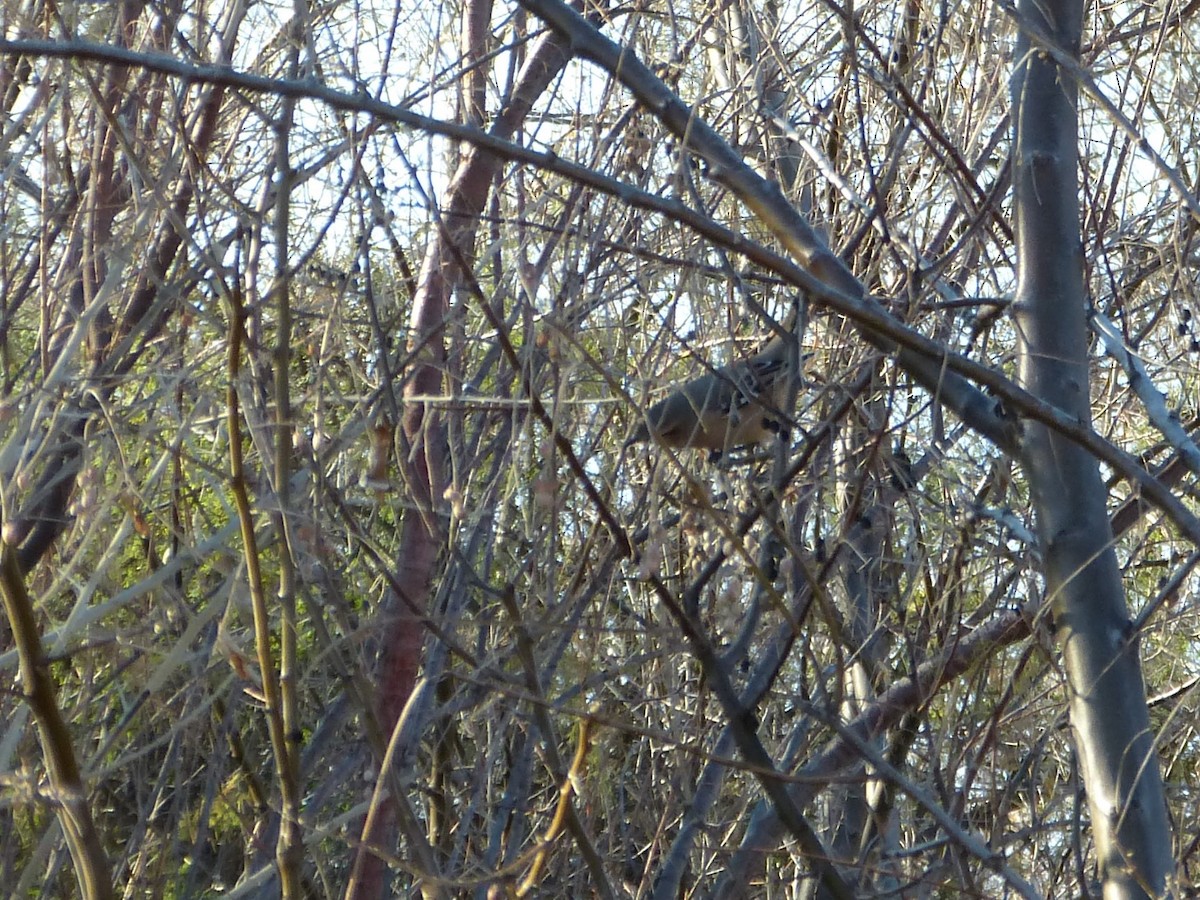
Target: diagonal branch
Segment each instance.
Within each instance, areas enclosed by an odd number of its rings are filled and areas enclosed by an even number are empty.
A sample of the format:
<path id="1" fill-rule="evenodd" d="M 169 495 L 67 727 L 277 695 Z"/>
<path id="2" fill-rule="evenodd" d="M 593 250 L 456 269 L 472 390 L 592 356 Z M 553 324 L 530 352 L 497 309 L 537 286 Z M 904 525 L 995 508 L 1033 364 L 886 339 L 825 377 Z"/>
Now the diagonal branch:
<path id="1" fill-rule="evenodd" d="M 1200 541 L 1200 520 L 1132 456 L 1095 433 L 1084 421 L 1042 400 L 986 366 L 955 353 L 897 321 L 866 290 L 776 186 L 746 166 L 737 152 L 628 49 L 608 38 L 559 0 L 520 0 L 523 5 L 565 37 L 576 52 L 610 72 L 663 122 L 683 143 L 706 160 L 711 178 L 732 192 L 767 225 L 800 266 L 787 262 L 775 270 L 857 325 L 866 340 L 889 353 L 941 403 L 953 410 L 972 428 L 1012 455 L 1018 451 L 1022 426 L 1013 418 L 1018 415 L 1046 426 L 1069 439 L 1128 478 L 1193 541 Z M 736 237 L 733 249 L 746 252 L 748 241 Z M 984 387 L 1002 402 L 998 404 L 966 379 Z M 747 255 L 759 262 L 768 252 Z"/>

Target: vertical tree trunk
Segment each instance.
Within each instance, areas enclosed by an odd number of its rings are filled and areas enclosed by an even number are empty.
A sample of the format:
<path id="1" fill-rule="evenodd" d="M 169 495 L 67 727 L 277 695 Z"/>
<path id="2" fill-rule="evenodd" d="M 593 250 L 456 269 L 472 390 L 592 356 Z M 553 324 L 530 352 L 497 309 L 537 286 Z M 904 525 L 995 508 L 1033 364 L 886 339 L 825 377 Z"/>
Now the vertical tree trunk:
<path id="1" fill-rule="evenodd" d="M 405 387 L 406 402 L 402 425 L 406 445 L 406 485 L 409 492 L 396 565 L 396 591 L 389 590 L 383 609 L 388 618 L 383 637 L 383 652 L 378 680 L 377 715 L 385 737 L 391 734 L 415 685 L 425 633 L 423 624 L 435 565 L 444 543 L 445 528 L 439 524 L 441 498 L 445 483 L 441 462 L 447 450 L 443 424 L 433 408 L 416 398 L 442 394 L 446 353 L 443 333 L 452 293 L 464 276 L 460 265 L 472 263 L 478 222 L 500 159 L 474 145 L 466 150 L 442 202 L 440 227 L 428 247 L 419 276 L 411 320 L 410 351 L 418 348 Z M 521 72 L 511 97 L 490 132 L 508 139 L 521 127 L 534 102 L 569 59 L 559 38 L 549 35 L 539 41 Z M 381 857 L 368 853 L 361 857 L 346 898 L 376 898 L 382 896 L 384 867 Z M 365 845 L 392 849 L 396 839 L 395 808 L 387 800 L 364 837 Z M 464 14 L 464 21 L 477 22 L 488 19 L 469 9 Z M 478 95 L 472 93 L 471 110 L 477 111 Z"/>
<path id="2" fill-rule="evenodd" d="M 1047 586 L 1066 666 L 1071 720 L 1086 787 L 1105 898 L 1163 896 L 1173 873 L 1171 836 L 1145 698 L 1136 639 L 1130 624 L 1105 503 L 1105 491 L 1095 459 L 1077 445 L 1041 425 L 1026 424 L 1023 457 L 1038 522 Z M 1020 343 L 1020 380 L 1033 393 L 1087 423 L 1090 419 L 1086 305 L 1078 208 L 1076 88 L 1072 76 L 1054 64 L 1030 29 L 1077 56 L 1082 22 L 1081 0 L 1023 0 L 1012 88 L 1014 132 L 1014 178 L 1019 280 L 1014 312 Z"/>

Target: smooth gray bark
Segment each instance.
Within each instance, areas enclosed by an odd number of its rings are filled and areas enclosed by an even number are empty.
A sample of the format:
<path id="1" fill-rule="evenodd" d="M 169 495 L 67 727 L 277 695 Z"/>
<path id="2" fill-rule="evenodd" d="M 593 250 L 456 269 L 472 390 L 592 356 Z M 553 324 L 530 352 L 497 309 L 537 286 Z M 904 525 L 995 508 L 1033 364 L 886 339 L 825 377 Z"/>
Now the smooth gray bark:
<path id="1" fill-rule="evenodd" d="M 1037 517 L 1047 585 L 1067 673 L 1071 721 L 1085 781 L 1104 897 L 1121 898 L 1169 895 L 1173 876 L 1172 842 L 1139 661 L 1136 635 L 1132 634 L 1097 459 L 1081 447 L 1038 423 L 1026 422 L 1021 452 Z M 1090 420 L 1087 319 L 1078 197 L 1076 84 L 1041 48 L 1049 41 L 1077 56 L 1082 23 L 1081 0 L 1022 0 L 1012 90 L 1014 133 L 1014 205 L 1019 263 L 1017 296 L 1013 309 L 1020 345 L 1020 381 L 1028 391 L 1086 423 Z"/>

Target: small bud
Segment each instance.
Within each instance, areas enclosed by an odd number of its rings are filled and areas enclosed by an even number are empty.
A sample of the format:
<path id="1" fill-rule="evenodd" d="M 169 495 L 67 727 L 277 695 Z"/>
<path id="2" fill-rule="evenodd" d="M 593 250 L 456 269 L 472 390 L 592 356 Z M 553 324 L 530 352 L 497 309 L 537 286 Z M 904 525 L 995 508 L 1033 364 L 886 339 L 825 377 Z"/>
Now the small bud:
<path id="1" fill-rule="evenodd" d="M 462 518 L 465 506 L 463 493 L 452 485 L 446 488 L 443 494 L 443 498 L 450 504 L 453 515 L 457 518 Z"/>
<path id="2" fill-rule="evenodd" d="M 390 423 L 383 421 L 369 428 L 370 445 L 368 467 L 362 478 L 362 486 L 378 490 L 386 490 L 389 486 L 388 475 L 392 446 L 393 429 Z"/>

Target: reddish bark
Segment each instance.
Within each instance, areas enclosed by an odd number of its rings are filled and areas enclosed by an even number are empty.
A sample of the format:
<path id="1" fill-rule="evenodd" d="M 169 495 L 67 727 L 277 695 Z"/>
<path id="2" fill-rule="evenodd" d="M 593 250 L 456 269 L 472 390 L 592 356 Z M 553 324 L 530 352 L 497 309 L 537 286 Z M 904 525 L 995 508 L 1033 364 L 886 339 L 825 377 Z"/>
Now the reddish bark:
<path id="1" fill-rule="evenodd" d="M 501 160 L 477 147 L 467 148 L 442 201 L 438 233 L 429 245 L 419 274 L 410 325 L 409 349 L 413 360 L 405 383 L 402 422 L 406 495 L 394 590 L 389 589 L 383 604 L 384 625 L 376 707 L 379 724 L 385 736 L 390 736 L 413 690 L 421 660 L 428 597 L 445 534 L 440 511 L 445 483 L 441 461 L 445 455 L 445 428 L 436 408 L 423 399 L 442 394 L 446 355 L 444 329 L 453 291 L 463 278 L 462 266 L 471 266 L 479 220 Z M 510 139 L 526 118 L 533 104 L 569 59 L 558 38 L 549 35 L 538 42 L 519 75 L 512 98 L 491 128 L 491 134 Z M 346 899 L 377 898 L 384 894 L 384 864 L 381 858 L 368 852 L 360 856 Z M 397 831 L 396 810 L 391 799 L 387 797 L 363 837 L 365 847 L 395 848 Z M 472 10 L 466 10 L 467 21 L 473 21 Z"/>

